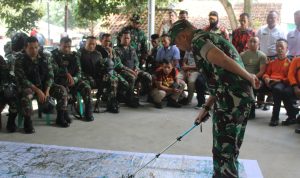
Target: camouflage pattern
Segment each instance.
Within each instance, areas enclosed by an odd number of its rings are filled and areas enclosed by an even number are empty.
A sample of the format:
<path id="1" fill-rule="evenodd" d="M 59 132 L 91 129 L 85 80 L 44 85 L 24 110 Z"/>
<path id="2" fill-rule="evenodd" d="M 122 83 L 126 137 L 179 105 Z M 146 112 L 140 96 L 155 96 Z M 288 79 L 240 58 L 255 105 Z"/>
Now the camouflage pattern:
<path id="1" fill-rule="evenodd" d="M 200 52 L 204 45 L 209 41 L 221 50 L 228 56 L 233 59 L 236 63 L 242 67 L 244 67 L 242 60 L 235 48 L 225 39 L 215 34 L 200 30 L 194 31 L 194 36 L 192 40 L 192 45 L 195 61 L 200 70 L 207 77 L 207 85 L 209 94 L 216 97 L 216 101 L 214 106 L 213 127 L 213 151 L 214 173 L 214 177 L 231 178 L 238 177 L 238 163 L 237 159 L 239 154 L 239 150 L 243 141 L 247 121 L 250 111 L 251 105 L 254 101 L 253 96 L 253 92 L 250 83 L 239 76 L 228 71 L 218 66 L 211 64 L 201 56 Z"/>
<path id="2" fill-rule="evenodd" d="M 133 47 L 136 51 L 138 57 L 140 68 L 142 68 L 142 66 L 147 57 L 147 38 L 144 32 L 140 29 L 138 29 L 134 28 L 130 25 L 125 27 L 119 32 L 118 37 L 118 45 L 120 45 L 120 41 L 122 34 L 126 31 L 130 32 L 131 38 L 131 47 Z"/>
<path id="3" fill-rule="evenodd" d="M 78 55 L 75 51 L 70 54 L 63 54 L 60 50 L 56 49 L 51 52 L 52 54 L 53 61 L 54 81 L 57 84 L 62 85 L 74 96 L 76 96 L 76 92 L 78 91 L 82 97 L 85 103 L 90 101 L 92 100 L 91 93 L 91 88 L 87 81 L 82 80 L 80 60 Z M 69 87 L 66 75 L 68 72 L 73 78 L 74 82 L 74 86 Z"/>
<path id="4" fill-rule="evenodd" d="M 146 90 L 143 92 L 148 93 L 149 93 L 151 88 L 152 88 L 152 75 L 139 69 L 139 62 L 135 51 L 132 47 L 128 47 L 126 50 L 123 46 L 120 45 L 114 48 L 118 57 L 119 57 L 121 62 L 123 65 L 123 70 L 120 71 L 120 75 L 124 78 L 125 78 L 128 83 L 129 83 L 131 91 L 132 90 L 134 90 L 135 86 L 138 82 L 140 82 L 142 86 L 142 90 Z M 136 76 L 127 71 L 129 70 L 134 70 L 138 71 L 138 75 Z M 130 58 L 127 58 L 127 55 L 126 57 L 125 53 L 129 53 Z M 126 65 L 129 63 L 134 65 L 132 66 Z"/>
<path id="5" fill-rule="evenodd" d="M 6 62 L 2 56 L 0 56 L 0 104 L 1 108 L 5 106 L 7 103 L 9 106 L 9 113 L 17 113 L 17 105 L 18 101 L 15 84 L 15 78 L 9 72 L 9 66 Z M 14 95 L 7 96 L 5 93 L 5 90 L 8 89 L 8 86 L 12 86 L 14 90 L 11 91 L 14 92 Z"/>
<path id="6" fill-rule="evenodd" d="M 92 53 L 93 53 L 95 59 L 91 59 L 89 60 L 94 60 L 94 67 L 90 66 L 85 66 L 85 70 L 84 68 L 82 73 L 83 79 L 89 82 L 92 88 L 98 88 L 97 97 L 99 97 L 103 94 L 107 99 L 108 106 L 112 100 L 112 99 L 116 98 L 117 92 L 118 82 L 118 78 L 116 75 L 115 70 L 110 67 L 111 63 L 110 59 L 108 58 L 103 58 L 100 52 L 96 51 L 90 52 L 84 49 L 82 49 L 79 54 L 82 68 L 83 68 L 83 59 Z M 94 68 L 94 72 L 93 74 L 85 72 L 90 69 L 90 68 Z"/>
<path id="7" fill-rule="evenodd" d="M 50 88 L 49 95 L 53 97 L 57 100 L 56 108 L 58 111 L 67 109 L 67 93 L 65 87 L 59 85 L 53 84 L 54 75 L 52 65 L 52 60 L 49 55 L 45 55 L 41 52 L 33 62 L 27 54 L 23 54 L 19 56 L 16 60 L 15 65 L 15 73 L 17 82 L 21 95 L 21 100 L 20 102 L 22 115 L 30 117 L 32 114 L 32 104 L 31 102 L 33 98 L 37 98 L 35 94 L 31 88 L 32 85 L 34 85 L 43 91 L 45 91 L 48 87 Z"/>

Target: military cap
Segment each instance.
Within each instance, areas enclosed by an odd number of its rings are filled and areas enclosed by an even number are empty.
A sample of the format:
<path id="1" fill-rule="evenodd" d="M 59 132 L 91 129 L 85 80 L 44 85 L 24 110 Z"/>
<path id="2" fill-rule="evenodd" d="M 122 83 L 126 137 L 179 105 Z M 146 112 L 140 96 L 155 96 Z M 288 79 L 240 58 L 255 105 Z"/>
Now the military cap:
<path id="1" fill-rule="evenodd" d="M 131 18 L 130 19 L 132 22 L 137 23 L 141 23 L 141 19 L 139 15 L 137 14 L 133 14 Z"/>
<path id="2" fill-rule="evenodd" d="M 179 33 L 187 28 L 192 28 L 192 29 L 196 28 L 187 20 L 184 19 L 180 20 L 179 20 L 174 23 L 170 29 L 168 33 L 168 35 L 169 35 L 171 39 L 171 43 L 174 44 L 174 41 L 176 37 Z"/>

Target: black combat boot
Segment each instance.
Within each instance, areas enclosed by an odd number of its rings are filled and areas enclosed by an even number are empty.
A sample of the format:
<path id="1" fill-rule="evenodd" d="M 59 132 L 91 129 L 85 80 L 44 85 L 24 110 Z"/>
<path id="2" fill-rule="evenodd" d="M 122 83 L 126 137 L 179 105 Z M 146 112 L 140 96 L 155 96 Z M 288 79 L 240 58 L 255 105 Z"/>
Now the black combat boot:
<path id="1" fill-rule="evenodd" d="M 7 124 L 6 128 L 8 132 L 12 133 L 16 131 L 17 127 L 15 123 L 15 119 L 17 115 L 17 113 L 9 113 Z"/>
<path id="2" fill-rule="evenodd" d="M 107 111 L 113 113 L 119 113 L 119 104 L 116 98 L 111 98 L 107 103 Z"/>
<path id="3" fill-rule="evenodd" d="M 70 124 L 71 122 L 72 124 L 72 120 L 69 116 L 68 111 L 67 109 L 65 112 L 64 110 L 64 118 L 66 121 L 66 122 Z"/>
<path id="4" fill-rule="evenodd" d="M 69 127 L 69 123 L 65 120 L 64 115 L 64 110 L 59 110 L 61 111 L 57 111 L 57 113 L 56 124 L 60 126 L 65 128 L 68 127 Z"/>
<path id="5" fill-rule="evenodd" d="M 134 108 L 136 108 L 140 106 L 139 101 L 139 97 L 135 94 L 133 93 L 135 92 L 128 92 L 126 96 L 126 101 L 125 101 L 128 106 Z"/>
<path id="6" fill-rule="evenodd" d="M 30 117 L 31 116 L 24 116 L 24 130 L 26 134 L 30 134 L 35 133 L 35 129 L 33 127 L 32 121 Z"/>
<path id="7" fill-rule="evenodd" d="M 94 119 L 93 114 L 93 110 L 91 98 L 89 101 L 88 99 L 86 103 L 85 104 L 85 111 L 84 113 L 86 121 L 93 121 Z"/>

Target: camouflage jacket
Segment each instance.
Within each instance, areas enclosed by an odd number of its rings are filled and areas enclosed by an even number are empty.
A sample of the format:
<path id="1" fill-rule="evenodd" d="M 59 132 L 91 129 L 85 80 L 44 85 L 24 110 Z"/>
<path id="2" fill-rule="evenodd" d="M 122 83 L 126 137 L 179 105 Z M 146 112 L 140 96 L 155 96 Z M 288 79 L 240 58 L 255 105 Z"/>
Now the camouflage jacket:
<path id="1" fill-rule="evenodd" d="M 119 40 L 118 45 L 120 45 L 120 39 L 124 31 L 129 31 L 131 35 L 131 45 L 136 51 L 137 55 L 139 59 L 146 59 L 147 53 L 147 38 L 144 32 L 140 29 L 132 28 L 134 27 L 130 26 L 131 25 L 125 27 L 119 32 L 118 37 Z"/>
<path id="2" fill-rule="evenodd" d="M 56 49 L 51 52 L 52 53 L 53 63 L 54 79 L 55 83 L 59 84 L 64 85 L 67 80 L 66 75 L 66 73 L 70 73 L 73 78 L 75 85 L 81 78 L 81 68 L 80 61 L 79 57 L 76 52 L 72 52 L 71 54 L 64 54 L 60 51 L 57 49 Z"/>
<path id="3" fill-rule="evenodd" d="M 139 61 L 136 52 L 134 48 L 130 46 L 127 48 L 125 48 L 121 45 L 114 47 L 114 51 L 115 50 L 117 56 L 119 57 L 121 62 L 124 66 L 126 68 L 128 68 L 132 70 L 137 69 L 139 69 Z"/>
<path id="4" fill-rule="evenodd" d="M 51 56 L 48 55 L 43 53 L 39 54 L 36 60 L 32 60 L 27 54 L 23 53 L 24 54 L 19 55 L 16 60 L 15 63 L 15 73 L 16 79 L 18 86 L 22 89 L 26 88 L 30 88 L 33 85 L 43 90 L 47 88 L 47 87 L 51 87 L 53 83 L 54 75 L 52 65 L 52 61 Z"/>
<path id="5" fill-rule="evenodd" d="M 210 63 L 206 58 L 205 49 L 208 43 L 211 43 L 222 51 L 228 56 L 234 60 L 237 64 L 244 68 L 242 60 L 234 46 L 224 38 L 219 36 L 219 35 L 201 30 L 196 30 L 194 34 L 192 41 L 192 49 L 197 67 L 199 68 L 202 73 L 206 76 L 207 80 L 207 84 L 208 90 L 211 95 L 216 96 L 219 103 L 218 107 L 225 108 L 231 106 L 236 106 L 238 100 L 244 102 L 253 101 L 253 96 L 252 89 L 250 83 L 246 80 L 237 75 L 218 66 Z"/>

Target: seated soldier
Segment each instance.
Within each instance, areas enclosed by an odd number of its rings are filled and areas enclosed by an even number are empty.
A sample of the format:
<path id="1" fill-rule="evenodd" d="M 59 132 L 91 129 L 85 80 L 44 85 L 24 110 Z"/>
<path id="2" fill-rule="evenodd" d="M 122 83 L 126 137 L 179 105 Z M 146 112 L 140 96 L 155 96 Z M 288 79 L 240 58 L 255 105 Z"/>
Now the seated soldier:
<path id="1" fill-rule="evenodd" d="M 107 83 L 108 86 L 111 86 L 113 84 L 117 84 L 118 86 L 113 87 L 108 87 L 106 91 L 107 96 L 105 97 L 111 97 L 108 99 L 107 106 L 107 110 L 110 112 L 114 113 L 118 113 L 119 111 L 119 104 L 117 100 L 117 91 L 118 87 L 122 83 L 122 80 L 118 77 L 120 77 L 115 70 L 115 66 L 121 61 L 118 61 L 114 50 L 113 50 L 111 45 L 112 45 L 111 41 L 112 39 L 111 34 L 105 33 L 100 36 L 101 45 L 97 45 L 96 50 L 100 52 L 102 56 L 105 60 L 107 65 L 107 69 L 110 77 L 110 81 L 109 79 L 108 82 L 112 81 L 116 81 L 111 84 Z"/>
<path id="2" fill-rule="evenodd" d="M 91 94 L 91 88 L 89 84 L 81 79 L 81 67 L 79 58 L 76 52 L 71 52 L 71 46 L 72 42 L 70 38 L 66 37 L 62 37 L 60 41 L 60 48 L 52 51 L 53 62 L 54 80 L 55 83 L 63 86 L 68 89 L 68 90 L 75 98 L 77 91 L 78 91 L 82 97 L 85 104 L 85 105 L 89 105 L 92 101 Z M 68 117 L 68 111 L 65 112 L 65 116 L 64 118 L 66 122 L 70 124 L 72 120 Z M 64 125 L 64 123 L 57 123 L 60 125 Z"/>
<path id="3" fill-rule="evenodd" d="M 250 73 L 255 74 L 258 79 L 262 79 L 262 77 L 265 72 L 267 64 L 267 58 L 265 54 L 262 51 L 258 50 L 259 44 L 259 38 L 257 37 L 250 37 L 250 38 L 247 44 L 248 49 L 240 54 L 244 64 L 246 70 Z M 250 114 L 249 119 L 255 118 L 255 103 L 253 103 Z M 258 90 L 254 90 L 255 94 L 257 91 Z M 256 102 L 259 104 L 259 101 Z"/>
<path id="4" fill-rule="evenodd" d="M 199 73 L 197 70 L 195 62 L 192 51 L 185 51 L 185 56 L 184 56 L 181 69 L 182 69 L 179 74 L 178 78 L 186 82 L 187 82 L 188 96 L 187 98 L 181 101 L 183 105 L 184 104 L 190 104 L 194 95 L 195 89 L 195 83 L 198 77 Z"/>
<path id="5" fill-rule="evenodd" d="M 289 68 L 288 77 L 290 84 L 292 86 L 292 90 L 287 94 L 293 95 L 292 96 L 294 99 L 295 97 L 299 99 L 300 97 L 300 57 L 296 58 L 294 58 L 291 63 Z M 295 132 L 300 134 L 300 128 L 296 128 L 298 129 L 295 129 Z M 297 118 L 297 122 L 300 123 L 300 114 Z"/>
<path id="6" fill-rule="evenodd" d="M 156 108 L 162 108 L 162 101 L 167 95 L 168 99 L 167 106 L 178 108 L 182 106 L 178 102 L 179 98 L 183 95 L 184 95 L 184 91 L 183 91 L 185 84 L 185 83 L 177 78 L 178 74 L 177 68 L 173 67 L 173 66 L 171 62 L 165 59 L 162 62 L 162 66 L 159 70 L 158 68 L 156 75 L 155 88 L 152 90 L 151 95 L 153 99 L 154 104 Z"/>
<path id="7" fill-rule="evenodd" d="M 295 123 L 296 119 L 297 109 L 293 105 L 293 98 L 287 93 L 291 90 L 291 86 L 289 85 L 288 78 L 288 71 L 290 62 L 286 55 L 287 51 L 287 41 L 284 39 L 279 39 L 276 43 L 277 58 L 269 63 L 267 67 L 266 71 L 263 77 L 265 84 L 271 91 L 274 99 L 274 103 L 272 115 L 271 120 L 269 124 L 271 126 L 277 126 L 279 121 L 279 116 L 281 104 L 283 100 L 284 106 L 287 111 L 288 118 L 281 123 L 284 125 L 289 125 Z"/>
<path id="8" fill-rule="evenodd" d="M 152 87 L 152 78 L 150 74 L 146 72 L 139 69 L 139 62 L 134 48 L 130 46 L 130 43 L 131 37 L 129 32 L 126 31 L 122 33 L 121 40 L 121 44 L 116 47 L 115 48 L 116 53 L 117 55 L 120 59 L 123 65 L 125 70 L 121 70 L 119 74 L 127 80 L 129 84 L 132 91 L 133 91 L 136 85 L 140 83 L 141 83 L 141 92 L 140 92 L 142 95 L 149 94 Z"/>
<path id="9" fill-rule="evenodd" d="M 17 128 L 15 123 L 15 119 L 18 113 L 17 112 L 17 99 L 18 101 L 17 95 L 17 91 L 15 83 L 14 78 L 9 72 L 9 66 L 6 62 L 2 56 L 0 56 L 0 109 L 1 107 L 0 115 L 2 111 L 7 103 L 9 106 L 9 111 L 6 128 L 8 132 L 13 133 L 11 132 L 15 132 Z M 1 120 L 1 115 L 0 118 Z"/>
<path id="10" fill-rule="evenodd" d="M 18 56 L 15 63 L 15 73 L 18 87 L 21 92 L 21 100 L 20 102 L 21 106 L 22 114 L 24 118 L 24 129 L 25 133 L 34 133 L 35 131 L 32 124 L 31 116 L 33 111 L 31 101 L 35 97 L 37 97 L 40 106 L 48 106 L 50 101 L 50 96 L 54 97 L 57 101 L 56 108 L 57 112 L 57 116 L 56 123 L 60 123 L 59 124 L 64 127 L 68 127 L 70 125 L 65 122 L 65 113 L 67 109 L 67 92 L 65 87 L 53 83 L 53 78 L 54 76 L 51 62 L 52 60 L 47 56 L 42 53 L 38 54 L 39 48 L 38 40 L 34 37 L 28 37 L 25 42 L 25 52 Z"/>
<path id="11" fill-rule="evenodd" d="M 102 57 L 101 53 L 96 50 L 96 38 L 93 36 L 88 36 L 87 39 L 85 48 L 81 49 L 80 52 L 80 58 L 83 78 L 88 81 L 93 89 L 97 89 L 97 98 L 100 98 L 100 96 L 104 97 L 104 95 L 107 95 L 107 106 L 107 110 L 111 112 L 116 112 L 118 111 L 113 111 L 111 107 L 110 106 L 111 103 L 116 101 L 116 97 L 114 92 L 110 92 L 112 91 L 116 91 L 117 89 L 118 82 L 117 78 L 115 78 L 110 74 L 109 61 L 105 58 Z M 91 114 L 87 114 L 91 116 L 93 120 L 93 117 Z M 104 92 L 106 88 L 107 93 L 104 93 Z M 92 112 L 92 104 L 90 108 Z"/>
<path id="12" fill-rule="evenodd" d="M 151 44 L 152 46 L 151 51 L 150 51 L 146 61 L 146 71 L 150 73 L 150 74 L 154 74 L 156 69 L 159 65 L 159 63 L 158 65 L 156 61 L 156 57 L 159 47 L 160 49 L 159 40 L 159 36 L 158 34 L 155 34 L 151 35 Z"/>

